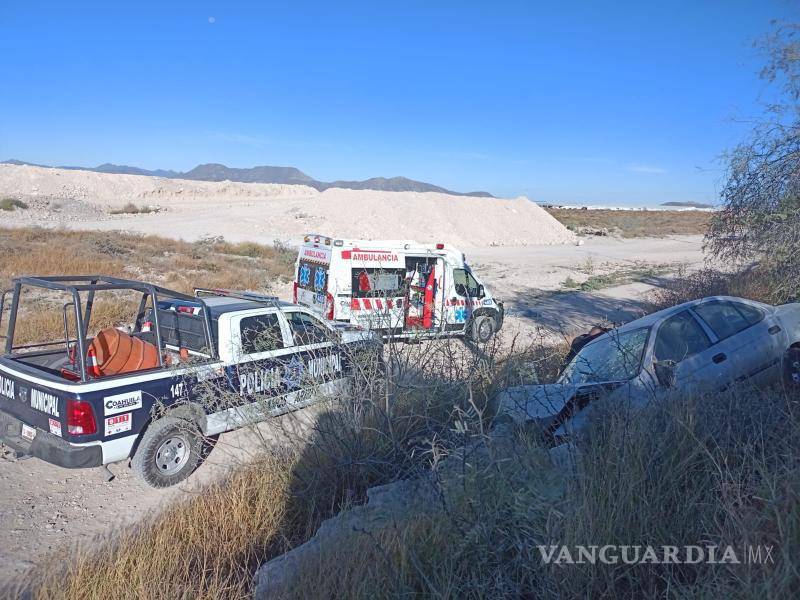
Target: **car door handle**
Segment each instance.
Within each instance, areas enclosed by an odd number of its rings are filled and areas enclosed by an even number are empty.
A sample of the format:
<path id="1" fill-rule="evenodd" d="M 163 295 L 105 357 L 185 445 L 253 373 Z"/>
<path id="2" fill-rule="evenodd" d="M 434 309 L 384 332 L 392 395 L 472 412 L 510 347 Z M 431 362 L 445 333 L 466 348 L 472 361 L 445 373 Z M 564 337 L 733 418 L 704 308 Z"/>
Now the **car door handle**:
<path id="1" fill-rule="evenodd" d="M 777 325 L 774 325 L 768 329 L 768 333 L 772 335 L 774 335 L 782 331 L 781 327 Z"/>
<path id="2" fill-rule="evenodd" d="M 715 364 L 719 364 L 727 360 L 727 355 L 723 353 L 718 353 L 720 354 L 714 355 L 712 359 Z"/>

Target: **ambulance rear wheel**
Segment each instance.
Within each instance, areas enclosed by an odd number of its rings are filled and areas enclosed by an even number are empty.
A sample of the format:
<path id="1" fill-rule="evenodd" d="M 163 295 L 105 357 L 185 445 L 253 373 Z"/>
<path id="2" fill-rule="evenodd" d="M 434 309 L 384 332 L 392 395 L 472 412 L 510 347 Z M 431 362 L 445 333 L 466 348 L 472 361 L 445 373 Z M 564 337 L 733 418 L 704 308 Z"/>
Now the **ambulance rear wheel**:
<path id="1" fill-rule="evenodd" d="M 494 318 L 489 315 L 478 315 L 473 321 L 470 336 L 473 341 L 477 343 L 485 343 L 490 340 L 496 329 L 496 323 Z"/>
<path id="2" fill-rule="evenodd" d="M 131 461 L 131 466 L 137 476 L 153 487 L 162 488 L 174 485 L 185 479 L 199 466 L 203 458 L 203 440 L 199 430 L 193 422 L 186 419 L 167 416 L 154 421 L 145 432 Z"/>

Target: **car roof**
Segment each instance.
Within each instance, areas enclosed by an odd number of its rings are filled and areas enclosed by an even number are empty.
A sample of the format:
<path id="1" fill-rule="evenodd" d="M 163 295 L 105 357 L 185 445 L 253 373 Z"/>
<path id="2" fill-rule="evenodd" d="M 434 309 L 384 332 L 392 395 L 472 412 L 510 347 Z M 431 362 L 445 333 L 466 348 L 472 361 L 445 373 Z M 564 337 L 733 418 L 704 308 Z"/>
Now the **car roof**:
<path id="1" fill-rule="evenodd" d="M 609 333 L 613 332 L 622 333 L 645 327 L 650 327 L 671 316 L 686 309 L 711 302 L 730 301 L 734 301 L 749 304 L 754 304 L 763 307 L 769 306 L 761 303 L 737 297 L 727 296 L 711 296 L 690 301 L 664 309 L 658 311 L 629 322 L 613 330 Z M 596 339 L 600 339 L 605 336 L 600 336 Z"/>

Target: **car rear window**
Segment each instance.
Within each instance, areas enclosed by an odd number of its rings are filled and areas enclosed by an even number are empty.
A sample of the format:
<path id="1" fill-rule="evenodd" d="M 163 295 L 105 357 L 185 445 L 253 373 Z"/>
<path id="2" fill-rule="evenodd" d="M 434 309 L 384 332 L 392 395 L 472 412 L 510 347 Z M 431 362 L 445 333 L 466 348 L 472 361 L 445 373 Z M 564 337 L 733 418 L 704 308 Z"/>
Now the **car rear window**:
<path id="1" fill-rule="evenodd" d="M 739 302 L 723 301 L 715 301 L 695 306 L 694 310 L 712 330 L 720 340 L 728 338 L 761 321 L 765 316 L 760 309 Z"/>

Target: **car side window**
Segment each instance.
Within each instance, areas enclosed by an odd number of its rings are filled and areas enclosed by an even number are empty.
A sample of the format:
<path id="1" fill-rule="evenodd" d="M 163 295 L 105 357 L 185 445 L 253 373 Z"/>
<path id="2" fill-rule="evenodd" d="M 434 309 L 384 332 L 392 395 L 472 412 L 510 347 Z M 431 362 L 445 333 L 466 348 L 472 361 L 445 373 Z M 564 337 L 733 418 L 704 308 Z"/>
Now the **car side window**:
<path id="1" fill-rule="evenodd" d="M 298 312 L 292 312 L 286 314 L 293 337 L 295 345 L 306 345 L 326 342 L 330 341 L 330 331 L 316 318 L 306 313 Z"/>
<path id="2" fill-rule="evenodd" d="M 453 279 L 456 293 L 461 296 L 470 297 L 477 297 L 479 294 L 478 284 L 472 274 L 465 269 L 453 269 Z"/>
<path id="3" fill-rule="evenodd" d="M 243 353 L 248 354 L 266 352 L 283 348 L 284 346 L 282 334 L 277 314 L 273 314 L 259 315 L 243 318 L 240 323 L 240 335 Z"/>
<path id="4" fill-rule="evenodd" d="M 717 301 L 695 306 L 694 310 L 708 325 L 720 340 L 728 338 L 761 321 L 765 315 L 757 308 L 737 302 L 723 301 Z"/>
<path id="5" fill-rule="evenodd" d="M 688 311 L 683 311 L 668 318 L 659 328 L 655 343 L 654 354 L 657 361 L 671 360 L 677 363 L 693 355 L 700 353 L 711 346 L 711 341 L 701 326 Z"/>

